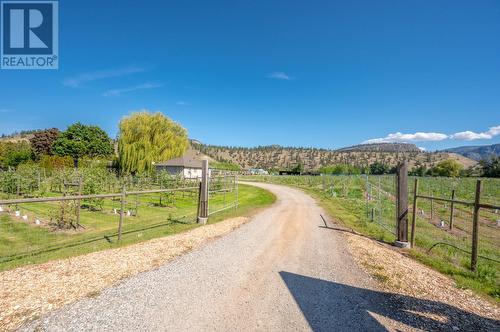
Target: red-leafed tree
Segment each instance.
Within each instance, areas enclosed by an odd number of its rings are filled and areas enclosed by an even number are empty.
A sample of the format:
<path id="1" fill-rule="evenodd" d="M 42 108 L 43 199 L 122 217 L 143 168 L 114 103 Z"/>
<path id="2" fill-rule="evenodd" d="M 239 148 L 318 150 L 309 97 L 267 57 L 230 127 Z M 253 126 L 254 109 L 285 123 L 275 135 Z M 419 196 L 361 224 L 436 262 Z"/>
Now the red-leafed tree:
<path id="1" fill-rule="evenodd" d="M 52 155 L 52 146 L 59 136 L 61 132 L 56 128 L 48 129 L 34 133 L 30 141 L 32 149 L 36 156 L 38 158 L 44 155 Z"/>

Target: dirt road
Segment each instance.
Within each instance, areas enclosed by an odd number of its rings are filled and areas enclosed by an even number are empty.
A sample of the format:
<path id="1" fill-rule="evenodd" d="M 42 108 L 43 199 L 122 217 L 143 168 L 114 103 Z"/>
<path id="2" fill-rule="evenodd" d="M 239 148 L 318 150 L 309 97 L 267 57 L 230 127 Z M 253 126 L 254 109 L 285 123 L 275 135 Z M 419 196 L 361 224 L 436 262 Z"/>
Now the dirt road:
<path id="1" fill-rule="evenodd" d="M 81 300 L 27 326 L 27 330 L 40 329 L 54 331 L 106 330 L 179 331 L 223 330 L 227 331 L 270 330 L 279 331 L 290 330 L 341 331 L 371 330 L 369 331 L 429 329 L 428 318 L 403 310 L 394 296 L 378 291 L 374 281 L 358 268 L 347 251 L 342 233 L 326 228 L 320 216 L 323 212 L 309 196 L 297 190 L 271 184 L 257 184 L 277 194 L 278 200 L 276 204 L 256 215 L 252 221 L 233 232 L 185 255 L 155 270 L 140 274 L 92 298 Z M 444 324 L 439 328 L 452 330 L 452 326 Z"/>

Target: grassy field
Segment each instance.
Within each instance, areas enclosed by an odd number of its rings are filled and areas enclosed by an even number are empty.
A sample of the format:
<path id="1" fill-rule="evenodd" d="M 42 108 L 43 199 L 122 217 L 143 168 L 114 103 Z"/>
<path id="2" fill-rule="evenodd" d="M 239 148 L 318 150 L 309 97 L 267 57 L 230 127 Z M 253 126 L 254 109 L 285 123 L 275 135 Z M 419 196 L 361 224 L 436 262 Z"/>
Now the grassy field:
<path id="1" fill-rule="evenodd" d="M 335 176 L 322 178 L 318 176 L 253 176 L 246 180 L 270 182 L 298 187 L 315 197 L 330 215 L 338 220 L 345 226 L 380 241 L 392 243 L 395 239 L 394 176 Z M 418 210 L 416 230 L 416 247 L 408 251 L 412 257 L 437 270 L 452 277 L 457 283 L 459 287 L 468 288 L 494 299 L 500 303 L 500 264 L 480 257 L 476 274 L 470 271 L 470 255 L 447 245 L 438 245 L 431 252 L 427 251 L 436 243 L 447 243 L 471 252 L 472 219 L 471 208 L 455 204 L 454 229 L 449 231 L 450 205 L 433 203 L 431 219 L 431 203 L 422 199 L 418 203 Z M 419 188 L 421 194 L 432 194 L 436 197 L 450 197 L 451 190 L 456 189 L 456 199 L 473 201 L 475 190 L 475 179 L 421 178 Z M 500 228 L 496 223 L 500 216 L 496 211 L 481 210 L 479 232 L 479 255 L 496 260 L 500 260 Z M 496 204 L 500 202 L 500 179 L 483 179 L 483 192 L 481 201 Z M 411 200 L 413 187 L 409 189 Z M 409 186 L 414 187 L 411 178 Z"/>
<path id="2" fill-rule="evenodd" d="M 10 213 L 0 213 L 0 271 L 28 264 L 39 263 L 54 259 L 64 258 L 110 248 L 132 244 L 150 239 L 178 233 L 200 226 L 195 223 L 197 206 L 197 193 L 177 193 L 163 196 L 161 206 L 159 194 L 142 195 L 137 200 L 133 197 L 128 198 L 125 210 L 133 212 L 124 218 L 122 242 L 117 244 L 117 231 L 119 216 L 115 213 L 115 209 L 119 210 L 120 201 L 108 199 L 103 201 L 102 210 L 94 211 L 87 209 L 81 209 L 81 224 L 84 228 L 77 230 L 54 230 L 46 224 L 55 210 L 59 212 L 58 203 L 43 203 L 23 204 L 18 207 L 22 215 L 28 215 L 28 221 L 24 221 Z M 214 223 L 230 217 L 244 215 L 273 203 L 275 199 L 274 195 L 262 189 L 250 186 L 240 185 L 238 193 L 238 206 L 215 214 L 210 217 L 209 223 Z M 232 204 L 236 198 L 236 191 L 225 193 L 215 193 L 210 196 L 210 211 L 215 211 Z M 41 221 L 41 225 L 34 225 L 35 217 Z"/>

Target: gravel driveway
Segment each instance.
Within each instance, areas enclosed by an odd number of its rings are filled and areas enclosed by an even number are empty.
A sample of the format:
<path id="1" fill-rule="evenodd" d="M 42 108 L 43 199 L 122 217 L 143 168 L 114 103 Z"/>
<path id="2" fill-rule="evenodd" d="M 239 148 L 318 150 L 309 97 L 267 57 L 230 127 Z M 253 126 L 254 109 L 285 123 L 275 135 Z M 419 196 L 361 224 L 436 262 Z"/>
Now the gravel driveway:
<path id="1" fill-rule="evenodd" d="M 228 235 L 213 241 L 154 270 L 132 277 L 92 298 L 88 298 L 69 305 L 25 327 L 26 330 L 75 331 L 89 330 L 134 331 L 197 331 L 216 330 L 235 331 L 274 330 L 357 331 L 412 330 L 425 327 L 426 320 L 418 315 L 410 315 L 399 308 L 397 298 L 377 290 L 375 282 L 357 267 L 347 250 L 343 235 L 325 228 L 320 216 L 323 212 L 310 197 L 298 190 L 272 184 L 254 184 L 276 194 L 278 198 L 276 204 L 256 215 L 253 220 Z"/>

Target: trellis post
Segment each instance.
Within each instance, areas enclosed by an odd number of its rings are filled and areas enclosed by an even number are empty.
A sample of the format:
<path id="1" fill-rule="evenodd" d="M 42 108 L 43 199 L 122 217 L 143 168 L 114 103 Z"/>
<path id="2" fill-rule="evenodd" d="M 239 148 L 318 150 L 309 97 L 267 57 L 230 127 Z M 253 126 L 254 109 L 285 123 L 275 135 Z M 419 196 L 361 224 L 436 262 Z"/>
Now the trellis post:
<path id="1" fill-rule="evenodd" d="M 76 224 L 78 228 L 80 225 L 81 204 L 81 199 L 78 199 L 77 202 L 77 219 Z M 78 196 L 81 196 L 82 194 L 83 184 L 82 177 L 79 177 L 78 190 Z"/>
<path id="2" fill-rule="evenodd" d="M 412 218 L 411 231 L 411 239 L 410 243 L 412 248 L 414 247 L 415 239 L 416 220 L 417 216 L 417 208 L 418 188 L 418 178 L 415 178 L 414 185 L 414 189 L 413 208 Z"/>
<path id="3" fill-rule="evenodd" d="M 481 180 L 477 180 L 476 187 L 474 206 L 473 222 L 472 235 L 472 246 L 471 265 L 471 269 L 474 273 L 477 269 L 478 247 L 479 237 L 478 239 L 479 223 L 480 197 L 481 195 Z"/>
<path id="4" fill-rule="evenodd" d="M 235 187 L 236 193 L 235 191 L 236 196 L 236 198 L 235 196 L 236 202 L 235 207 L 238 208 L 239 202 L 239 196 L 238 179 L 238 175 L 235 175 L 234 179 Z"/>
<path id="5" fill-rule="evenodd" d="M 120 242 L 122 237 L 122 229 L 124 216 L 125 200 L 126 193 L 125 190 L 125 186 L 123 183 L 120 199 L 120 215 L 118 229 L 118 242 Z"/>
<path id="6" fill-rule="evenodd" d="M 209 184 L 209 175 L 208 160 L 202 160 L 202 171 L 201 186 L 199 196 L 199 211 L 198 215 L 197 222 L 201 224 L 206 224 L 208 218 L 208 214 Z"/>
<path id="7" fill-rule="evenodd" d="M 407 163 L 408 162 L 404 161 L 398 164 L 396 176 L 396 214 L 397 236 L 397 240 L 394 244 L 399 247 L 405 248 L 409 247 L 408 238 L 408 187 L 407 189 L 408 181 Z"/>
<path id="8" fill-rule="evenodd" d="M 453 229 L 454 213 L 454 204 L 455 194 L 455 190 L 453 189 L 451 194 L 450 211 L 449 229 L 451 230 Z"/>
<path id="9" fill-rule="evenodd" d="M 434 194 L 434 190 L 432 190 L 431 193 L 430 210 L 430 220 L 433 221 L 434 217 L 434 199 L 433 201 Z"/>

